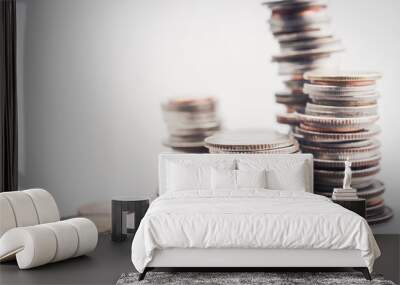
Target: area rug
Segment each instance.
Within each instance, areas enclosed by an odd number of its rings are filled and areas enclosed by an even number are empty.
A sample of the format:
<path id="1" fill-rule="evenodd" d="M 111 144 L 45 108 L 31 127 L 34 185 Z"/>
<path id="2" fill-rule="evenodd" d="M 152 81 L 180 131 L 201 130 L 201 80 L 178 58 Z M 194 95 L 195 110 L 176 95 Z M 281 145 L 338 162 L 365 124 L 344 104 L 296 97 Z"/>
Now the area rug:
<path id="1" fill-rule="evenodd" d="M 384 280 L 382 276 L 373 275 L 373 281 L 366 280 L 361 273 L 357 272 L 267 272 L 148 272 L 144 280 L 138 282 L 138 273 L 132 273 L 122 274 L 115 285 L 136 285 L 155 284 L 160 285 L 169 284 L 173 285 L 196 284 L 230 285 L 235 284 L 245 284 L 288 285 L 306 284 L 343 285 L 373 284 L 380 285 L 396 285 L 392 281 Z"/>

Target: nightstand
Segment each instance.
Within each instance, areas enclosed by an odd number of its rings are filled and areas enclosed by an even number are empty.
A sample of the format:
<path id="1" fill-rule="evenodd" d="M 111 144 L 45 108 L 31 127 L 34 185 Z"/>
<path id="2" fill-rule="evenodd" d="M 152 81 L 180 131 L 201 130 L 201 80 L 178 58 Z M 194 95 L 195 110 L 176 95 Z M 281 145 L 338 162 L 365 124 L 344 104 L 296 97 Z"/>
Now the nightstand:
<path id="1" fill-rule="evenodd" d="M 365 199 L 361 199 L 343 200 L 334 200 L 332 199 L 333 202 L 338 204 L 345 208 L 358 214 L 362 217 L 365 218 L 366 216 L 366 201 Z"/>
<path id="2" fill-rule="evenodd" d="M 112 197 L 112 234 L 111 236 L 113 241 L 122 241 L 127 239 L 128 234 L 135 234 L 137 229 L 149 206 L 150 199 L 147 197 Z"/>

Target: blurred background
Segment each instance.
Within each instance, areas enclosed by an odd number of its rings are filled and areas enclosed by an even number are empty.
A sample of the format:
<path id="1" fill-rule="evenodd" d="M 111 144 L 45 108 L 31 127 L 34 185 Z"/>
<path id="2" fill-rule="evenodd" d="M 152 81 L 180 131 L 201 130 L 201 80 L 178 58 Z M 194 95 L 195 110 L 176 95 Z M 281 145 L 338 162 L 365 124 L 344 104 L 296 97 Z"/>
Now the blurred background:
<path id="1" fill-rule="evenodd" d="M 218 98 L 220 115 L 224 128 L 277 128 L 275 115 L 284 108 L 275 103 L 274 92 L 283 89 L 282 80 L 278 75 L 277 65 L 271 62 L 271 56 L 279 51 L 267 24 L 270 11 L 254 0 L 168 0 L 17 0 L 18 27 L 18 44 L 19 166 L 21 188 L 40 187 L 47 189 L 54 195 L 63 216 L 76 215 L 80 207 L 89 203 L 109 203 L 111 197 L 118 195 L 153 194 L 157 192 L 157 154 L 165 149 L 160 142 L 167 136 L 159 104 L 168 97 L 186 95 L 212 95 Z M 370 70 L 383 72 L 383 79 L 378 82 L 381 95 L 379 102 L 382 150 L 383 157 L 380 177 L 386 184 L 385 200 L 400 216 L 400 134 L 398 125 L 400 110 L 399 90 L 400 36 L 400 1 L 357 0 L 349 1 L 329 1 L 328 11 L 332 19 L 331 27 L 346 49 L 340 56 L 340 66 L 345 69 Z"/>

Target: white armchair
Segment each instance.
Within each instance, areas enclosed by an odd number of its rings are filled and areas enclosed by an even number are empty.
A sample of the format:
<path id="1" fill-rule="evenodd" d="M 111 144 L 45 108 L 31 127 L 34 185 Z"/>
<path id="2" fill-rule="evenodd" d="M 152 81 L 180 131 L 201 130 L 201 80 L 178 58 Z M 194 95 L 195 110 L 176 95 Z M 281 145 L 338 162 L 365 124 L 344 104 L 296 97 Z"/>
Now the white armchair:
<path id="1" fill-rule="evenodd" d="M 16 258 L 18 265 L 20 269 L 26 269 L 83 255 L 95 249 L 97 244 L 98 234 L 97 229 L 93 222 L 85 218 L 77 218 L 61 221 L 57 205 L 50 193 L 42 189 L 30 189 L 30 190 L 0 193 L 0 262 Z"/>

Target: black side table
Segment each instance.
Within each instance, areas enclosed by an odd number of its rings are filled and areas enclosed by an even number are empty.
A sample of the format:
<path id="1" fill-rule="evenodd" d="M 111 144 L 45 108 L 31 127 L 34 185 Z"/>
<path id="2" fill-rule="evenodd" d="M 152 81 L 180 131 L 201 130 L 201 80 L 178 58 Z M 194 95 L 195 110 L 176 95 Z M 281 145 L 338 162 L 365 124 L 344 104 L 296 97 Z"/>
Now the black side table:
<path id="1" fill-rule="evenodd" d="M 366 218 L 366 201 L 365 199 L 361 199 L 343 200 L 336 200 L 332 199 L 333 202 L 338 204 L 347 209 L 356 213 L 360 215 L 361 217 Z"/>
<path id="2" fill-rule="evenodd" d="M 141 197 L 113 197 L 112 200 L 112 234 L 111 236 L 113 241 L 122 241 L 126 239 L 128 234 L 135 234 L 138 228 L 140 223 L 146 212 L 149 206 L 149 198 Z M 134 221 L 132 224 L 132 213 L 134 216 Z M 134 224 L 134 228 L 128 226 Z"/>

